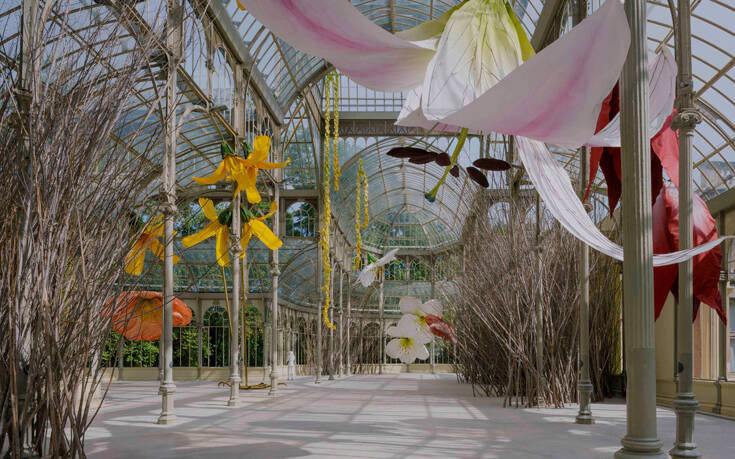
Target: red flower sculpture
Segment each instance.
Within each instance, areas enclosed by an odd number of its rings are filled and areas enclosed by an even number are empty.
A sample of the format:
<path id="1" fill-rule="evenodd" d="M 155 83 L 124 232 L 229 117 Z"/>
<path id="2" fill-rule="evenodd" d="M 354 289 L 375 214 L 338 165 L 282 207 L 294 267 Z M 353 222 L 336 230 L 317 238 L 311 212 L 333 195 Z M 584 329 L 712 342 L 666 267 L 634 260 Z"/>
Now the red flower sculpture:
<path id="1" fill-rule="evenodd" d="M 678 200 L 679 170 L 678 134 L 670 126 L 674 110 L 661 129 L 651 140 L 651 176 L 653 204 L 653 253 L 658 254 L 670 253 L 678 250 L 678 217 L 679 213 Z M 715 309 L 722 320 L 726 322 L 726 317 L 722 309 L 718 283 L 721 266 L 721 248 L 717 247 L 707 252 L 693 257 L 693 272 L 694 316 L 695 318 L 701 301 Z M 590 155 L 590 174 L 587 190 L 588 194 L 599 167 L 603 172 L 607 186 L 609 210 L 611 215 L 620 200 L 622 175 L 620 148 L 608 147 L 592 147 Z M 678 264 L 654 268 L 654 295 L 655 317 L 659 316 L 669 292 L 678 298 Z M 706 205 L 699 196 L 695 195 L 693 205 L 693 241 L 694 247 L 718 238 L 715 222 Z M 619 111 L 619 90 L 617 85 L 604 101 L 597 121 L 597 132 L 605 127 Z M 675 186 L 664 185 L 663 178 L 664 169 Z"/>
<path id="2" fill-rule="evenodd" d="M 113 329 L 118 333 L 122 334 L 128 339 L 134 341 L 153 341 L 159 339 L 162 334 L 162 293 L 151 291 L 131 291 L 122 293 L 114 300 L 107 302 L 105 314 L 113 314 Z M 190 323 L 192 316 L 192 311 L 181 299 L 173 298 L 173 326 L 185 326 Z"/>

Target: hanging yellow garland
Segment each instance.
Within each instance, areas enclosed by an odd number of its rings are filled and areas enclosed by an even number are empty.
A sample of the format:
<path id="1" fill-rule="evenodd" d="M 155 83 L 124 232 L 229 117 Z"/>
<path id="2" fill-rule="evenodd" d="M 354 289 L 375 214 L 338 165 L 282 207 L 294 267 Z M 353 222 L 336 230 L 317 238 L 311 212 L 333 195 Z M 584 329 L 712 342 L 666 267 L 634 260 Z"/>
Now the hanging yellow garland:
<path id="1" fill-rule="evenodd" d="M 363 202 L 364 216 L 363 221 L 361 227 L 368 227 L 369 217 L 369 209 L 368 186 L 368 181 L 365 173 L 362 169 L 362 159 L 360 162 L 360 169 L 362 172 L 361 176 L 363 183 Z M 359 195 L 357 198 L 359 199 Z"/>
<path id="2" fill-rule="evenodd" d="M 339 191 L 339 182 L 341 175 L 341 171 L 339 163 L 338 151 L 339 129 L 339 75 L 335 72 L 333 72 L 332 91 L 333 95 L 332 99 L 334 120 L 333 145 L 333 157 L 332 162 L 334 173 L 334 190 Z"/>
<path id="3" fill-rule="evenodd" d="M 326 77 L 324 94 L 326 98 L 325 112 L 324 153 L 323 176 L 323 201 L 322 226 L 320 230 L 321 240 L 323 275 L 323 284 L 322 289 L 324 293 L 323 317 L 327 328 L 336 329 L 329 319 L 328 312 L 330 306 L 331 272 L 330 241 L 331 215 L 331 209 L 330 188 L 331 182 L 330 155 L 331 137 L 330 128 L 331 102 L 332 88 L 335 74 L 331 73 Z"/>
<path id="4" fill-rule="evenodd" d="M 363 167 L 363 160 L 360 158 L 356 183 L 356 198 L 355 221 L 356 245 L 356 250 L 353 267 L 353 270 L 360 270 L 361 252 L 363 245 L 361 234 L 361 227 L 366 227 L 368 223 L 368 185 L 366 176 Z M 361 223 L 361 200 L 364 200 L 364 217 Z"/>

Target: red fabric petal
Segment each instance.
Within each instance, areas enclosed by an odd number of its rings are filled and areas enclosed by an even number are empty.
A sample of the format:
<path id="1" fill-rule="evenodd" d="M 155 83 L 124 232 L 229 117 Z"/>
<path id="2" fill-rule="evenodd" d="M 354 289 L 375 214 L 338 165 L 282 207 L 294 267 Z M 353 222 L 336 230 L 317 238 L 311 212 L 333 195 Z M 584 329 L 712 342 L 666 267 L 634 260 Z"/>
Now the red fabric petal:
<path id="1" fill-rule="evenodd" d="M 721 268 L 722 249 L 718 246 L 707 252 L 697 255 L 693 259 L 693 293 L 694 297 L 693 310 L 695 319 L 698 312 L 699 303 L 702 302 L 715 309 L 720 319 L 726 322 L 726 317 L 722 308 L 718 282 Z M 705 203 L 698 195 L 694 195 L 693 204 L 693 241 L 695 246 L 708 242 L 717 238 L 716 224 Z M 678 220 L 679 216 L 678 191 L 674 186 L 667 186 L 662 189 L 668 222 L 666 230 L 671 251 L 678 250 L 679 236 Z M 678 280 L 671 285 L 670 290 L 676 299 L 678 296 Z M 656 225 L 654 221 L 654 235 L 656 232 Z M 678 266 L 674 264 L 676 268 L 678 274 Z M 660 269 L 655 267 L 654 271 Z"/>
<path id="2" fill-rule="evenodd" d="M 456 338 L 455 331 L 453 326 L 445 322 L 438 316 L 431 314 L 425 316 L 426 322 L 432 334 L 445 340 L 456 344 Z"/>
<path id="3" fill-rule="evenodd" d="M 675 108 L 665 122 L 661 129 L 651 140 L 651 149 L 655 154 L 669 177 L 678 189 L 679 184 L 679 162 L 678 139 L 678 132 L 670 128 L 671 121 L 676 112 Z"/>
<path id="4" fill-rule="evenodd" d="M 607 187 L 608 201 L 609 209 L 611 216 L 620 199 L 622 190 L 621 177 L 619 174 L 620 166 L 620 148 L 604 148 L 600 162 L 600 167 L 604 175 Z"/>
<path id="5" fill-rule="evenodd" d="M 678 188 L 678 136 L 676 132 L 671 130 L 670 125 L 675 110 L 667 119 L 659 132 L 651 140 L 651 173 L 652 201 L 656 200 L 663 185 L 663 168 Z M 593 147 L 590 153 L 590 175 L 585 200 L 597 172 L 598 166 L 603 171 L 608 191 L 608 203 L 610 214 L 612 214 L 620 200 L 622 175 L 621 154 L 620 148 L 614 147 Z M 604 101 L 597 123 L 596 132 L 604 128 L 619 111 L 619 89 L 617 85 Z"/>
<path id="6" fill-rule="evenodd" d="M 654 254 L 663 254 L 675 251 L 672 247 L 668 229 L 668 214 L 665 202 L 664 189 L 662 189 L 654 203 L 652 213 L 653 251 Z M 678 265 L 675 264 L 666 266 L 654 267 L 653 271 L 654 283 L 654 303 L 655 319 L 659 317 L 672 286 L 675 285 L 678 274 Z"/>
<path id="7" fill-rule="evenodd" d="M 607 125 L 617 112 L 617 108 L 614 114 L 611 105 L 613 98 L 617 99 L 618 84 L 616 82 L 616 85 L 608 96 L 603 100 L 600 112 L 598 116 L 595 133 L 597 133 Z M 599 163 L 603 153 L 603 147 L 592 147 L 590 153 L 590 159 L 589 164 L 590 170 L 588 182 L 583 201 L 587 199 L 588 194 L 597 172 Z"/>

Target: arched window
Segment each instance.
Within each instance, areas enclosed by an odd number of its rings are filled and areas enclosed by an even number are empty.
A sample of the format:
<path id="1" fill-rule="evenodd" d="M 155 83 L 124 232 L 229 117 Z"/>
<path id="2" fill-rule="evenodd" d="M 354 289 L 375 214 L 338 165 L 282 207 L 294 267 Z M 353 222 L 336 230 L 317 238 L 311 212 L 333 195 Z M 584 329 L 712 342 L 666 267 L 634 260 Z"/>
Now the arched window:
<path id="1" fill-rule="evenodd" d="M 205 312 L 203 318 L 203 343 L 207 343 L 209 350 L 209 354 L 205 359 L 203 355 L 203 366 L 210 367 L 224 367 L 229 365 L 229 345 L 230 341 L 229 322 L 227 312 L 223 306 L 214 305 Z"/>
<path id="2" fill-rule="evenodd" d="M 192 319 L 188 326 L 173 328 L 173 365 L 177 367 L 197 367 L 198 361 L 198 351 L 199 345 L 197 329 L 197 311 L 192 308 Z M 202 357 L 204 361 L 209 356 L 209 348 L 208 343 L 202 341 Z"/>
<path id="3" fill-rule="evenodd" d="M 285 235 L 292 237 L 313 237 L 315 233 L 315 227 L 316 211 L 314 206 L 308 202 L 300 201 L 289 205 L 286 211 L 286 224 Z"/>
<path id="4" fill-rule="evenodd" d="M 385 280 L 406 280 L 406 266 L 404 261 L 399 259 L 395 259 L 389 263 L 386 267 L 385 272 Z"/>
<path id="5" fill-rule="evenodd" d="M 414 281 L 431 281 L 431 269 L 429 265 L 422 260 L 416 259 L 410 260 L 409 269 L 409 280 Z"/>
<path id="6" fill-rule="evenodd" d="M 214 52 L 212 60 L 212 79 L 211 96 L 215 106 L 226 106 L 225 110 L 221 112 L 225 119 L 232 122 L 232 112 L 233 104 L 234 84 L 233 73 L 226 55 L 226 51 L 222 48 L 217 48 Z"/>
<path id="7" fill-rule="evenodd" d="M 253 305 L 247 305 L 246 310 L 247 325 L 246 332 L 246 350 L 248 362 L 248 366 L 252 367 L 263 366 L 263 339 L 264 323 L 262 315 L 259 309 Z"/>

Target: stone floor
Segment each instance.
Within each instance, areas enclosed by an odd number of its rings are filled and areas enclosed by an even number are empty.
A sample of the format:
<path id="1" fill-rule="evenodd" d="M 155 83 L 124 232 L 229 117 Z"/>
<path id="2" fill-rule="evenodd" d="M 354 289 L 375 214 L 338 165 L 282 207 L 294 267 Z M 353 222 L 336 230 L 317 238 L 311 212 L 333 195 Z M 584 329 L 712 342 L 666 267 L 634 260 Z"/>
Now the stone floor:
<path id="1" fill-rule="evenodd" d="M 280 388 L 277 398 L 269 398 L 266 391 L 241 391 L 242 407 L 226 408 L 228 389 L 218 389 L 214 382 L 183 382 L 177 384 L 176 407 L 178 423 L 165 426 L 155 424 L 160 405 L 156 382 L 121 382 L 112 384 L 102 409 L 88 432 L 86 445 L 89 457 L 114 458 L 172 457 L 221 458 L 359 457 L 370 458 L 399 457 L 467 457 L 570 458 L 611 457 L 625 431 L 625 406 L 620 403 L 595 404 L 592 409 L 598 424 L 586 427 L 572 423 L 577 407 L 561 409 L 525 409 L 503 408 L 499 399 L 473 397 L 470 386 L 458 383 L 453 375 L 400 374 L 380 376 L 355 376 L 315 385 L 311 377 L 300 378 Z M 705 458 L 735 458 L 735 422 L 709 416 L 697 416 L 696 439 Z M 672 446 L 675 420 L 671 410 L 659 409 L 659 434 L 667 451 Z"/>

